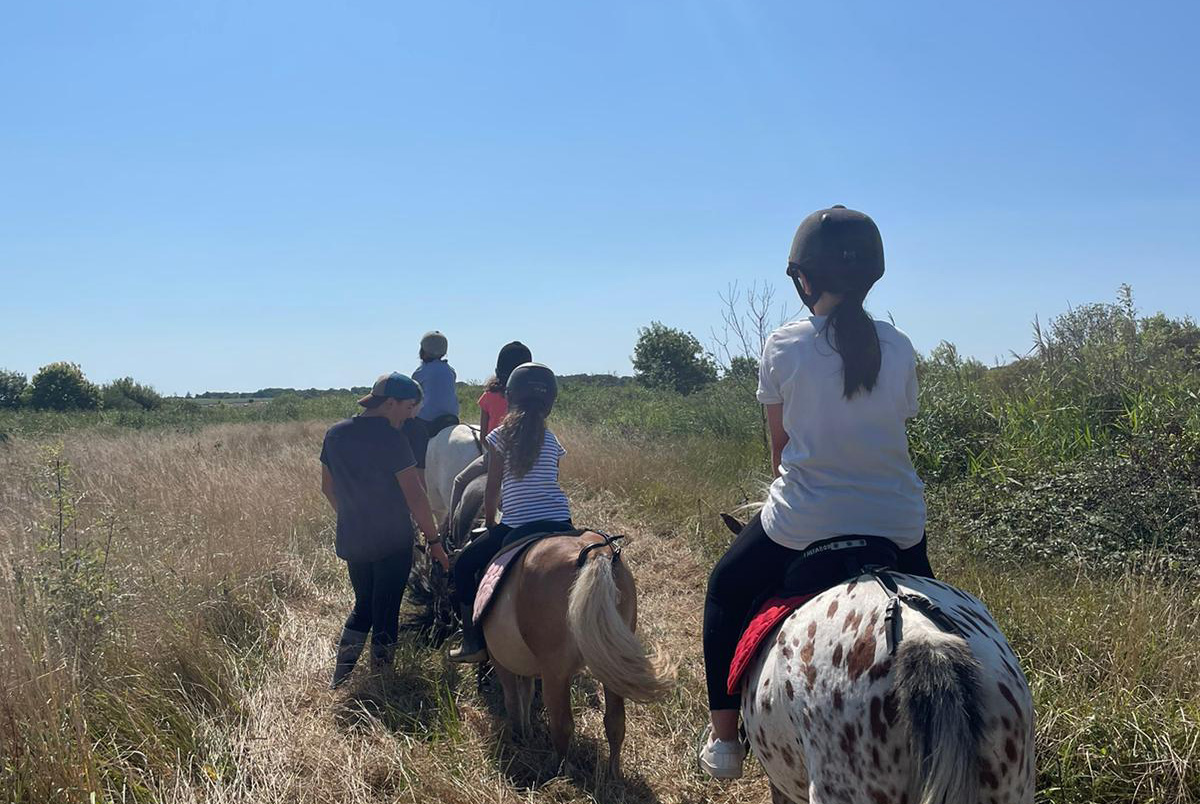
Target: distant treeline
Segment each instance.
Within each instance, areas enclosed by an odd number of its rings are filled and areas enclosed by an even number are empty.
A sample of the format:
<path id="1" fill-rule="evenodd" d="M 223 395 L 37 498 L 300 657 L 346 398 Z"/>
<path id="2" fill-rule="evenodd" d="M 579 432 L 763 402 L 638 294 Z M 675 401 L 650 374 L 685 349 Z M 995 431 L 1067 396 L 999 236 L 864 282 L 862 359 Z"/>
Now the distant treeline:
<path id="1" fill-rule="evenodd" d="M 185 397 L 195 399 L 239 399 L 250 398 L 271 399 L 286 395 L 292 395 L 307 399 L 331 395 L 348 394 L 364 395 L 370 391 L 370 387 L 362 386 L 347 388 L 334 388 L 320 389 L 316 388 L 300 389 L 271 387 L 259 389 L 252 392 L 226 391 L 209 391 Z M 616 387 L 634 384 L 634 377 L 606 374 L 572 374 L 559 376 L 560 381 L 565 385 L 583 385 L 607 387 Z M 477 383 L 458 382 L 459 387 L 475 387 Z"/>

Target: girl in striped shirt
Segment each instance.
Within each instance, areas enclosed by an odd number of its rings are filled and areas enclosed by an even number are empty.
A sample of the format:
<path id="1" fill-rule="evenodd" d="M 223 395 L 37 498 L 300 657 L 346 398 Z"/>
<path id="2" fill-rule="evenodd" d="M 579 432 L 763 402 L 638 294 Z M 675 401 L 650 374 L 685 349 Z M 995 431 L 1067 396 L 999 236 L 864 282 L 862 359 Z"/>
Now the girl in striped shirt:
<path id="1" fill-rule="evenodd" d="M 488 476 L 485 498 L 485 518 L 488 534 L 470 543 L 458 557 L 454 566 L 455 590 L 463 623 L 463 644 L 448 655 L 457 662 L 478 662 L 488 657 L 482 634 L 472 620 L 475 592 L 480 576 L 494 555 L 505 546 L 534 533 L 559 533 L 573 530 L 567 498 L 558 481 L 559 461 L 566 452 L 545 423 L 557 395 L 556 377 L 548 367 L 535 363 L 525 363 L 512 371 L 507 386 L 508 412 L 502 424 L 486 436 L 489 453 Z M 497 523 L 498 510 L 504 512 Z"/>

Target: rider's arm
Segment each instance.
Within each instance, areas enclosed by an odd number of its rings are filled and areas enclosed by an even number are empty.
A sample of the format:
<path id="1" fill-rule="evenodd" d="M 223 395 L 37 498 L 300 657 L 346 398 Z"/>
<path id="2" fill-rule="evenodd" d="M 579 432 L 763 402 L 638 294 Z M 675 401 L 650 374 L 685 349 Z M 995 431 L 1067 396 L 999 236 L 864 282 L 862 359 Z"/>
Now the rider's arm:
<path id="1" fill-rule="evenodd" d="M 411 466 L 395 474 L 411 513 L 421 531 L 430 550 L 431 557 L 442 565 L 443 569 L 449 569 L 448 558 L 444 551 L 427 497 L 416 467 Z"/>
<path id="2" fill-rule="evenodd" d="M 784 448 L 789 441 L 789 437 L 783 426 L 783 404 L 769 404 L 765 406 L 771 445 L 771 466 L 773 477 L 778 477 L 780 473 L 781 456 Z"/>
<path id="3" fill-rule="evenodd" d="M 429 502 L 415 467 L 409 467 L 395 474 L 401 488 L 409 509 L 423 534 L 427 543 L 435 543 L 439 541 L 438 533 Z"/>
<path id="4" fill-rule="evenodd" d="M 328 466 L 322 463 L 322 475 L 321 488 L 322 492 L 335 512 L 336 513 L 338 509 L 337 500 L 334 489 L 334 481 Z"/>
<path id="5" fill-rule="evenodd" d="M 503 477 L 505 460 L 503 454 L 489 445 L 490 455 L 488 462 L 488 470 L 484 505 L 486 526 L 490 528 L 497 524 L 496 519 L 499 506 L 501 485 Z"/>

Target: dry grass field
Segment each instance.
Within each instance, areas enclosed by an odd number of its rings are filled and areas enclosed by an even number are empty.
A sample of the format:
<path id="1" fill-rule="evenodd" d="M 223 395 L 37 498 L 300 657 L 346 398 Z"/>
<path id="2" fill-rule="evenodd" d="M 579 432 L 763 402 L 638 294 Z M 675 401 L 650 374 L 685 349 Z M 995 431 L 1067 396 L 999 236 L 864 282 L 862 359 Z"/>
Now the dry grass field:
<path id="1" fill-rule="evenodd" d="M 571 454 L 563 472 L 577 522 L 632 536 L 627 556 L 639 584 L 642 628 L 646 641 L 665 648 L 680 664 L 676 693 L 662 703 L 631 706 L 624 781 L 603 778 L 604 747 L 597 687 L 584 677 L 575 688 L 578 731 L 570 774 L 552 779 L 543 769 L 550 752 L 544 726 L 525 744 L 515 745 L 504 735 L 499 692 L 449 664 L 415 632 L 405 633 L 394 672 L 374 677 L 362 667 L 342 691 L 325 689 L 336 635 L 350 602 L 343 569 L 332 553 L 332 517 L 319 493 L 316 455 L 326 422 L 219 424 L 193 432 L 79 429 L 53 438 L 14 438 L 0 446 L 0 793 L 2 801 L 325 802 L 720 802 L 767 801 L 766 784 L 752 763 L 749 778 L 729 787 L 703 781 L 693 769 L 692 745 L 704 714 L 699 634 L 704 579 L 724 538 L 715 514 L 753 492 L 754 474 L 734 469 L 701 443 L 637 444 L 592 427 L 556 425 Z M 949 534 L 936 545 L 934 561 L 947 578 L 985 599 L 1021 656 L 1038 701 L 1041 801 L 1189 803 L 1200 798 L 1200 605 L 1195 588 L 1133 574 L 1117 579 L 984 565 Z"/>

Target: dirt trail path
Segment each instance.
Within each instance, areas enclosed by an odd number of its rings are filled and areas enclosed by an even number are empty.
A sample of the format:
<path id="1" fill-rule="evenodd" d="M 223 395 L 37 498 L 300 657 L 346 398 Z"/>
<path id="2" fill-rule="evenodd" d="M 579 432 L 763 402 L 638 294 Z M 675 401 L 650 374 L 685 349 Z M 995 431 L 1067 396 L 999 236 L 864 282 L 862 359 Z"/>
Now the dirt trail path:
<path id="1" fill-rule="evenodd" d="M 766 784 L 750 762 L 750 778 L 727 787 L 702 780 L 694 770 L 693 741 L 704 716 L 700 643 L 701 604 L 706 571 L 683 538 L 643 531 L 613 497 L 578 488 L 570 489 L 577 522 L 631 535 L 627 556 L 639 585 L 640 627 L 646 642 L 665 648 L 680 663 L 677 692 L 664 701 L 649 705 L 630 704 L 628 735 L 623 754 L 626 777 L 623 783 L 596 777 L 606 758 L 598 686 L 585 676 L 577 682 L 574 694 L 578 734 L 572 750 L 573 773 L 547 780 L 540 770 L 549 756 L 549 742 L 540 711 L 534 737 L 520 747 L 500 733 L 502 708 L 498 685 L 480 692 L 470 671 L 461 672 L 411 634 L 403 637 L 393 676 L 375 678 L 361 667 L 343 691 L 326 691 L 334 640 L 349 603 L 346 588 L 321 589 L 302 607 L 288 609 L 279 636 L 280 664 L 246 704 L 248 726 L 228 751 L 238 772 L 226 776 L 215 770 L 204 790 L 188 786 L 165 792 L 172 801 L 471 802 L 605 802 L 639 804 L 686 802 L 766 801 Z"/>

